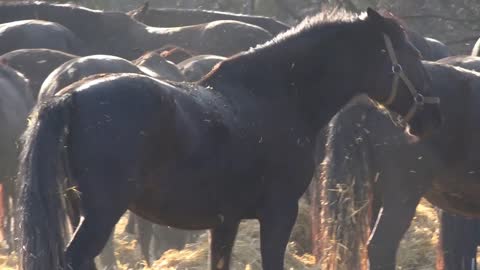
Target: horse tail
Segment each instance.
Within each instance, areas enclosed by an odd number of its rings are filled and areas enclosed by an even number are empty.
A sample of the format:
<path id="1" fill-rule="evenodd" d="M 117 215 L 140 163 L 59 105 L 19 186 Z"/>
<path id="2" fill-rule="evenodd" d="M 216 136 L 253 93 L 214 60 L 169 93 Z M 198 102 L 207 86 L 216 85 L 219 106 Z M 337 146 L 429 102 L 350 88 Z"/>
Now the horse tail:
<path id="1" fill-rule="evenodd" d="M 62 167 L 57 164 L 63 149 L 63 143 L 68 126 L 67 122 L 72 100 L 72 95 L 64 95 L 38 104 L 31 113 L 28 126 L 22 137 L 23 148 L 20 157 L 18 177 L 18 183 L 20 184 L 19 209 L 20 218 L 19 222 L 20 260 L 20 269 L 25 270 L 66 269 L 64 252 L 66 231 L 66 220 L 63 197 L 64 187 L 64 180 L 56 175 Z"/>
<path id="2" fill-rule="evenodd" d="M 322 244 L 321 264 L 326 265 L 328 270 L 345 269 L 367 269 L 367 252 L 366 245 L 370 231 L 370 211 L 371 184 L 372 176 L 370 170 L 370 153 L 369 149 L 367 131 L 364 127 L 368 113 L 373 107 L 368 104 L 354 102 L 355 103 L 346 107 L 331 120 L 329 127 L 326 148 L 325 159 L 322 165 L 320 200 L 323 204 L 321 212 L 320 237 Z"/>

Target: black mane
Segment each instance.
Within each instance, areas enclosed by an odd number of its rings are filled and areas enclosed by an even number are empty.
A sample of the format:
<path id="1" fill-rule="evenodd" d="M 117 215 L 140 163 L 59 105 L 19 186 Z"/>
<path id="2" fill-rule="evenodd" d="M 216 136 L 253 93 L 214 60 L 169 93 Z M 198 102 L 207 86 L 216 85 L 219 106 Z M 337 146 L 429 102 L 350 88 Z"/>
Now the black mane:
<path id="1" fill-rule="evenodd" d="M 292 53 L 292 55 L 308 51 L 315 51 L 319 54 L 315 56 L 311 55 L 307 58 L 317 57 L 317 59 L 321 59 L 328 54 L 328 50 L 322 49 L 325 46 L 332 46 L 332 42 L 338 41 L 331 38 L 332 34 L 339 33 L 345 30 L 351 30 L 358 27 L 367 29 L 365 26 L 370 23 L 366 13 L 353 13 L 340 8 L 326 9 L 315 15 L 306 18 L 297 25 L 284 32 L 279 34 L 271 40 L 257 46 L 247 51 L 239 53 L 217 64 L 210 73 L 205 76 L 201 82 L 206 83 L 210 78 L 221 67 L 226 70 L 230 64 L 235 65 L 242 61 L 249 61 L 252 59 L 261 59 L 260 54 L 271 59 L 270 64 L 278 58 L 274 55 L 282 55 L 286 53 Z M 383 32 L 389 36 L 394 43 L 404 41 L 406 38 L 405 30 L 397 20 L 393 16 L 384 17 L 384 24 L 381 26 L 371 25 L 375 27 L 383 27 L 377 32 Z M 358 41 L 366 39 L 373 40 L 373 38 L 368 35 L 374 31 L 368 32 L 363 29 L 360 31 L 354 31 L 355 35 L 349 35 L 349 42 L 353 47 L 357 46 Z M 345 39 L 339 42 L 345 42 Z M 324 41 L 328 39 L 328 43 Z"/>

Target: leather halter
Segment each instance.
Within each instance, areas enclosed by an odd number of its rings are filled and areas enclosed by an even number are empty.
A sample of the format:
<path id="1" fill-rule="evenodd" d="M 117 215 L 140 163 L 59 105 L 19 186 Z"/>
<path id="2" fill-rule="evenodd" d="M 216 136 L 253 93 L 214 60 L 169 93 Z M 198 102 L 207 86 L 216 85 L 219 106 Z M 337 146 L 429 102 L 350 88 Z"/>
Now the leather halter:
<path id="1" fill-rule="evenodd" d="M 391 105 L 394 101 L 398 93 L 398 89 L 399 81 L 402 80 L 411 94 L 413 98 L 413 104 L 405 116 L 403 116 L 403 121 L 406 123 L 410 121 L 413 117 L 417 111 L 419 107 L 421 107 L 425 104 L 440 104 L 440 97 L 426 97 L 419 93 L 416 89 L 403 70 L 402 66 L 399 63 L 397 58 L 390 38 L 385 34 L 383 34 L 384 39 L 387 51 L 389 56 L 392 63 L 392 71 L 394 75 L 392 86 L 392 90 L 388 98 L 385 102 L 381 102 L 386 106 Z"/>

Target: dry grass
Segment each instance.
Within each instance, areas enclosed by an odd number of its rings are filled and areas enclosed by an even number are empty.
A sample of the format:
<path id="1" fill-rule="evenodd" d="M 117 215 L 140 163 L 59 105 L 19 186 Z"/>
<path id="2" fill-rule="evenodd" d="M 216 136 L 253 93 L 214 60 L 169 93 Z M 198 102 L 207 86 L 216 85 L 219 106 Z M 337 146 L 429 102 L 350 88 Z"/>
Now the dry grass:
<path id="1" fill-rule="evenodd" d="M 208 253 L 208 234 L 202 234 L 197 242 L 189 245 L 184 250 L 170 250 L 161 258 L 153 263 L 152 268 L 145 267 L 145 263 L 141 261 L 140 253 L 132 236 L 123 233 L 126 222 L 124 217 L 116 227 L 115 238 L 116 254 L 119 261 L 120 270 L 174 270 L 194 270 L 207 269 Z M 398 256 L 399 264 L 398 269 L 407 270 L 415 269 L 422 270 L 433 270 L 435 261 L 435 245 L 438 239 L 438 223 L 436 211 L 427 203 L 423 201 L 417 209 L 417 214 L 401 245 Z M 259 230 L 257 221 L 244 221 L 241 226 L 237 238 L 232 259 L 232 270 L 256 270 L 261 269 L 261 261 L 259 251 Z M 287 269 L 302 270 L 318 270 L 319 266 L 315 267 L 315 260 L 308 254 L 302 254 L 302 250 L 307 250 L 310 246 L 310 230 L 308 206 L 303 203 L 299 215 L 298 221 L 296 225 L 287 251 L 286 260 Z M 16 256 L 0 255 L 0 270 L 11 270 L 15 269 Z"/>
<path id="2" fill-rule="evenodd" d="M 438 236 L 439 230 L 437 213 L 433 207 L 426 201 L 422 201 L 422 203 L 418 206 L 416 215 L 409 229 L 403 239 L 397 256 L 399 266 L 396 268 L 404 270 L 435 270 L 435 259 L 436 257 L 435 248 L 438 241 Z"/>

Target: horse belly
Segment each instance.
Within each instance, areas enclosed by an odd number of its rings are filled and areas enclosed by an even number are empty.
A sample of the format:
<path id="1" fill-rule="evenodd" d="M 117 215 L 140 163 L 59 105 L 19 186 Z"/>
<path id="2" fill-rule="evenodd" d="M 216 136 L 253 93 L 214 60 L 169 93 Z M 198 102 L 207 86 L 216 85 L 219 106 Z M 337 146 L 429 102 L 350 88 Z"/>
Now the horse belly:
<path id="1" fill-rule="evenodd" d="M 472 170 L 461 173 L 457 173 L 454 175 L 445 175 L 442 177 L 435 178 L 431 189 L 425 196 L 431 203 L 447 211 L 463 215 L 480 217 L 480 201 L 478 200 L 480 193 L 480 177 L 476 175 L 476 172 Z"/>
<path id="2" fill-rule="evenodd" d="M 206 229 L 214 227 L 223 221 L 226 215 L 224 209 L 226 205 L 231 205 L 234 203 L 225 201 L 224 191 L 221 187 L 223 181 L 216 175 L 202 175 L 202 172 L 188 173 L 185 170 L 175 176 L 171 175 L 154 179 L 149 179 L 150 184 L 139 194 L 130 207 L 132 211 L 145 218 L 157 223 L 183 229 Z"/>

